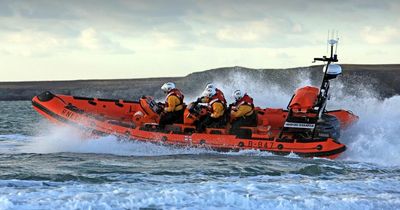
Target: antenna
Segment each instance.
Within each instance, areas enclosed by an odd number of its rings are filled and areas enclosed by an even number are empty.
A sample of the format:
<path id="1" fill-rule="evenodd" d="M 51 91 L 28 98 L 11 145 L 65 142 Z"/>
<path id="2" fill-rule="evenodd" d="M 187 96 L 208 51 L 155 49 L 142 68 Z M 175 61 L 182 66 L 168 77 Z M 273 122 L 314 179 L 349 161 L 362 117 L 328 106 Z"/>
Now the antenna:
<path id="1" fill-rule="evenodd" d="M 329 45 L 330 44 L 326 43 L 326 54 L 328 54 L 329 50 Z M 328 29 L 327 40 L 329 40 L 330 31 Z"/>
<path id="2" fill-rule="evenodd" d="M 337 55 L 337 52 L 339 40 L 338 31 L 336 31 L 336 38 L 337 42 L 335 48 L 335 55 Z"/>
<path id="3" fill-rule="evenodd" d="M 338 35 L 338 31 L 333 30 L 328 32 L 327 48 L 329 51 L 329 45 L 330 47 L 330 52 L 329 56 L 322 56 L 322 58 L 314 58 L 314 62 L 319 61 L 326 62 L 326 64 L 323 69 L 324 71 L 323 79 L 320 88 L 318 96 L 318 100 L 315 106 L 314 105 L 314 109 L 317 108 L 317 114 L 318 112 L 317 119 L 319 120 L 325 110 L 327 102 L 328 99 L 329 101 L 329 96 L 330 80 L 334 78 L 336 78 L 337 75 L 341 74 L 341 70 L 340 66 L 336 65 L 332 65 L 332 72 L 329 73 L 330 65 L 333 63 L 338 62 L 337 49 L 337 47 L 339 39 Z M 315 132 L 315 128 L 314 128 L 312 137 L 314 138 Z M 335 39 L 335 35 L 336 33 L 336 37 Z"/>

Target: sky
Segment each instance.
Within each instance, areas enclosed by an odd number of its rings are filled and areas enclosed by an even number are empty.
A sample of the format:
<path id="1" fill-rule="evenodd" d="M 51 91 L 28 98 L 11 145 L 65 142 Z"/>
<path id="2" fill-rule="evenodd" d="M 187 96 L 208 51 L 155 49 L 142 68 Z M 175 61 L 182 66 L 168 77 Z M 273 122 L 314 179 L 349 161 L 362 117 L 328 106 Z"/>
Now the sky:
<path id="1" fill-rule="evenodd" d="M 338 51 L 340 63 L 365 64 L 400 64 L 400 0 L 351 0 L 347 1 L 299 0 L 250 0 L 246 1 L 240 0 L 199 1 L 189 0 L 89 0 L 0 0 L 0 81 L 21 81 L 135 78 L 184 76 L 193 72 L 223 67 L 240 66 L 251 68 L 283 68 L 309 66 L 313 65 L 312 59 L 326 54 L 326 43 L 328 30 L 337 30 L 340 38 Z"/>

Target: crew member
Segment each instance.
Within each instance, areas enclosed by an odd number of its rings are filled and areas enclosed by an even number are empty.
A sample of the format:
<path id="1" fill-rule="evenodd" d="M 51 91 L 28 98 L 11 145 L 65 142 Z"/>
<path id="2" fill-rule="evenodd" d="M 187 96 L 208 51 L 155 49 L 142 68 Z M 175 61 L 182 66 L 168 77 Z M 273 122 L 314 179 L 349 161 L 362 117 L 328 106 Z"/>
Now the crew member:
<path id="1" fill-rule="evenodd" d="M 225 105 L 226 104 L 228 103 L 226 102 L 224 94 L 220 89 L 216 88 L 216 86 L 212 83 L 208 83 L 205 88 L 206 91 L 209 87 L 210 88 L 215 90 L 218 97 L 222 99 L 224 100 L 222 101 Z"/>
<path id="2" fill-rule="evenodd" d="M 196 123 L 196 128 L 198 132 L 202 132 L 204 131 L 206 127 L 220 127 L 224 126 L 226 122 L 225 117 L 226 104 L 224 103 L 225 99 L 222 95 L 217 94 L 215 89 L 211 88 L 207 88 L 202 94 L 203 102 L 206 102 L 208 106 L 208 114 L 200 118 Z"/>
<path id="3" fill-rule="evenodd" d="M 181 91 L 177 89 L 174 83 L 170 82 L 164 84 L 161 88 L 161 89 L 165 94 L 166 95 L 163 112 L 161 114 L 159 125 L 160 129 L 164 129 L 166 124 L 181 123 L 183 123 L 184 104 L 183 102 L 184 96 Z"/>
<path id="4" fill-rule="evenodd" d="M 255 110 L 254 109 L 253 98 L 252 98 L 245 93 L 244 93 L 240 90 L 236 90 L 233 94 L 235 101 L 231 106 L 231 111 L 230 116 L 232 121 L 231 128 L 231 133 L 236 131 L 239 127 L 244 126 L 257 126 L 257 115 Z"/>

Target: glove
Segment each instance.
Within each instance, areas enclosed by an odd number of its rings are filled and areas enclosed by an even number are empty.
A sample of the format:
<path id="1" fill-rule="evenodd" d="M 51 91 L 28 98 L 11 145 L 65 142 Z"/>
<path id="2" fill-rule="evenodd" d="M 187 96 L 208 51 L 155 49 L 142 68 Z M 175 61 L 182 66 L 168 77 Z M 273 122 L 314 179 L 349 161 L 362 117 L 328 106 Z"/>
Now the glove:
<path id="1" fill-rule="evenodd" d="M 200 97 L 196 99 L 198 100 L 195 101 L 195 103 L 201 103 L 202 102 L 202 98 Z"/>
<path id="2" fill-rule="evenodd" d="M 164 112 L 164 108 L 159 106 L 156 110 L 156 113 L 160 115 L 161 114 Z"/>

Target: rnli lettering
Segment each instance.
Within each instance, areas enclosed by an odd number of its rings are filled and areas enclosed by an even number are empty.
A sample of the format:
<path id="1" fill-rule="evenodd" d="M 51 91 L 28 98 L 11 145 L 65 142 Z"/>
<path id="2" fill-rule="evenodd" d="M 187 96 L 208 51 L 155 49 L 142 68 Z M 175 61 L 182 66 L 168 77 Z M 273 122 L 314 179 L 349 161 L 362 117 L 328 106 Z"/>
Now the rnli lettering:
<path id="1" fill-rule="evenodd" d="M 68 110 L 64 109 L 62 112 L 62 116 L 63 115 L 67 118 L 71 119 L 75 119 L 76 117 L 73 112 L 72 112 Z"/>

